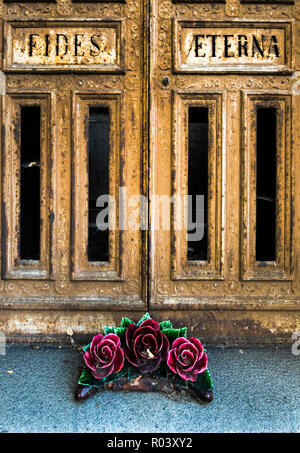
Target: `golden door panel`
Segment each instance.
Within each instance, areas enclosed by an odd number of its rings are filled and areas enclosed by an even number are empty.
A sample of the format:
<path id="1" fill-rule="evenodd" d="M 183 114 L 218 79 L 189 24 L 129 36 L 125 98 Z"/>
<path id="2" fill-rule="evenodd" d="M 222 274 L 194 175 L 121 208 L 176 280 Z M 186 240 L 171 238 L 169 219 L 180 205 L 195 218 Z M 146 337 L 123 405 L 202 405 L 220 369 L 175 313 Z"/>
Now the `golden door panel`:
<path id="1" fill-rule="evenodd" d="M 101 331 L 104 325 L 117 325 L 123 315 L 135 320 L 148 309 L 157 319 L 171 318 L 191 327 L 193 333 L 210 342 L 289 341 L 293 332 L 300 329 L 300 214 L 299 90 L 300 84 L 300 0 L 243 0 L 195 1 L 175 0 L 78 1 L 64 0 L 15 3 L 1 0 L 0 90 L 2 101 L 1 231 L 0 330 L 12 337 L 66 336 L 69 326 L 76 333 L 90 335 Z M 148 198 L 150 228 L 146 231 L 128 227 L 121 204 L 140 194 Z M 108 231 L 101 227 L 108 220 L 111 227 Z M 107 203 L 114 209 L 107 213 Z"/>
<path id="2" fill-rule="evenodd" d="M 207 158 L 201 162 L 207 166 L 206 173 L 203 177 L 207 182 L 207 204 L 203 199 L 203 207 L 204 221 L 210 225 L 208 231 L 203 233 L 208 236 L 202 239 L 206 241 L 205 249 L 196 250 L 194 246 L 197 241 L 193 241 L 193 234 L 188 242 L 186 229 L 181 224 L 177 230 L 176 225 L 180 218 L 176 220 L 176 212 L 173 208 L 173 221 L 171 225 L 173 234 L 172 241 L 172 276 L 174 280 L 222 279 L 222 170 L 222 131 L 219 126 L 222 121 L 222 93 L 211 92 L 210 94 L 200 92 L 196 91 L 181 91 L 173 92 L 172 104 L 174 111 L 174 119 L 172 125 L 174 137 L 172 147 L 172 159 L 173 189 L 172 197 L 178 196 L 184 203 L 184 198 L 191 174 L 191 166 L 188 159 L 193 156 L 189 149 L 189 134 L 195 133 L 191 126 L 193 120 L 200 125 L 201 120 L 207 122 Z M 199 226 L 199 236 L 204 235 Z M 202 260 L 194 259 L 201 256 Z M 198 162 L 193 162 L 195 168 Z M 206 114 L 205 118 L 199 116 Z M 197 114 L 199 118 L 199 124 L 197 120 Z"/>
<path id="3" fill-rule="evenodd" d="M 1 77 L 3 134 L 2 217 L 2 274 L 0 301 L 2 307 L 39 309 L 44 310 L 69 308 L 81 310 L 145 310 L 146 276 L 144 269 L 146 246 L 139 231 L 131 230 L 124 224 L 119 229 L 120 189 L 130 198 L 145 189 L 143 168 L 144 150 L 142 138 L 143 108 L 141 101 L 143 94 L 143 6 L 141 2 L 76 3 L 57 2 L 2 4 L 4 48 Z M 113 210 L 105 217 L 104 212 L 107 206 L 101 196 L 108 196 Z M 109 217 L 111 229 L 105 231 L 103 223 Z"/>
<path id="4" fill-rule="evenodd" d="M 105 180 L 105 176 L 110 175 L 105 182 L 107 187 L 103 188 L 104 195 L 108 194 L 114 202 L 115 212 L 119 212 L 119 187 L 125 178 L 120 172 L 120 160 L 124 161 L 124 146 L 121 142 L 121 138 L 124 134 L 124 109 L 121 92 L 110 93 L 100 92 L 96 94 L 75 92 L 73 96 L 73 121 L 74 127 L 73 150 L 73 171 L 74 175 L 73 198 L 73 208 L 74 236 L 72 248 L 73 256 L 73 269 L 72 276 L 73 280 L 125 280 L 122 262 L 123 257 L 119 249 L 124 249 L 124 245 L 121 241 L 122 232 L 116 226 L 118 218 L 110 219 L 112 224 L 108 233 L 103 232 L 104 237 L 99 236 L 102 246 L 97 250 L 97 245 L 94 240 L 90 245 L 91 235 L 89 231 L 89 213 L 87 207 L 89 196 L 89 172 L 94 171 L 100 174 L 95 176 Z M 109 150 L 107 157 L 102 155 L 102 161 L 98 164 L 100 168 L 96 168 L 97 161 L 88 162 L 89 153 L 88 146 L 89 139 L 87 132 L 89 128 L 89 122 L 93 113 L 95 122 L 97 112 L 99 119 L 107 114 Z M 94 208 L 97 208 L 97 194 L 94 195 Z M 103 166 L 107 167 L 107 171 L 103 171 Z M 94 170 L 90 169 L 93 163 Z M 100 137 L 104 139 L 104 133 Z M 95 251 L 88 248 L 96 248 Z"/>
<path id="5" fill-rule="evenodd" d="M 49 257 L 54 258 L 54 251 L 51 247 L 52 243 L 51 239 L 55 234 L 52 226 L 49 221 L 53 199 L 51 195 L 50 187 L 53 182 L 53 174 L 50 156 L 53 152 L 55 144 L 51 126 L 54 122 L 55 100 L 54 93 L 38 92 L 19 92 L 9 92 L 4 96 L 2 108 L 5 113 L 3 119 L 3 143 L 4 149 L 10 149 L 10 153 L 4 153 L 3 172 L 3 233 L 6 239 L 3 251 L 3 277 L 7 279 L 20 279 L 24 278 L 35 279 L 52 279 L 55 272 Z M 38 212 L 28 220 L 21 212 L 29 202 L 20 194 L 31 181 L 35 182 L 30 187 L 33 192 L 37 192 L 40 185 L 40 194 L 35 197 L 41 198 Z M 41 145 L 24 133 L 29 126 L 40 130 L 37 135 L 43 137 Z M 27 241 L 26 232 L 31 227 L 38 243 L 33 245 L 30 250 Z M 30 194 L 32 203 L 36 202 L 34 194 Z"/>
<path id="6" fill-rule="evenodd" d="M 295 154 L 299 131 L 295 126 L 299 81 L 294 69 L 300 69 L 300 61 L 297 53 L 298 5 L 269 2 L 259 7 L 253 2 L 202 5 L 197 2 L 173 2 L 155 0 L 151 20 L 152 42 L 151 50 L 150 93 L 152 109 L 150 119 L 150 195 L 173 197 L 170 204 L 171 220 L 171 231 L 154 229 L 150 236 L 150 305 L 153 310 L 201 310 L 271 310 L 298 309 L 300 292 L 298 265 L 294 264 L 299 258 L 299 200 L 297 196 L 299 157 Z M 187 196 L 197 194 L 204 195 L 204 204 L 199 203 L 204 233 L 198 244 L 189 240 L 190 224 L 180 229 L 177 222 L 174 195 Z M 150 209 L 152 226 L 159 224 L 159 209 Z M 189 201 L 180 214 L 189 217 Z M 266 325 L 267 318 L 262 315 L 262 325 Z M 191 203 L 193 217 L 196 205 Z"/>
<path id="7" fill-rule="evenodd" d="M 272 20 L 256 21 L 248 19 L 247 21 L 239 20 L 233 23 L 229 20 L 215 20 L 187 21 L 183 19 L 175 19 L 173 23 L 173 30 L 174 40 L 173 44 L 174 54 L 174 71 L 177 73 L 181 72 L 185 73 L 232 72 L 266 73 L 271 72 L 291 72 L 293 68 L 293 21 Z"/>
<path id="8" fill-rule="evenodd" d="M 27 19 L 20 21 L 8 20 L 4 21 L 4 34 L 6 38 L 6 51 L 4 55 L 3 67 L 5 72 L 28 71 L 34 70 L 51 72 L 86 71 L 118 73 L 124 73 L 124 46 L 125 34 L 124 21 L 120 19 L 109 21 L 101 19 L 95 20 L 64 20 L 63 22 L 55 20 L 31 21 Z"/>
<path id="9" fill-rule="evenodd" d="M 279 280 L 292 279 L 292 247 L 291 234 L 292 220 L 291 213 L 292 207 L 291 202 L 294 197 L 291 181 L 292 165 L 291 127 L 292 121 L 292 97 L 289 92 L 270 93 L 262 91 L 255 93 L 248 91 L 243 91 L 242 108 L 242 124 L 246 125 L 243 132 L 242 190 L 242 260 L 241 272 L 244 280 Z M 259 154 L 264 152 L 260 145 L 266 146 L 266 143 L 260 143 L 259 127 L 266 128 L 268 124 L 269 131 L 265 130 L 263 134 L 268 134 L 269 142 L 268 146 L 272 149 L 273 156 L 269 156 L 269 172 L 276 171 L 274 178 L 275 187 L 269 189 L 275 195 L 267 197 L 265 186 L 261 191 L 259 186 L 263 185 L 259 174 L 261 162 Z M 272 219 L 272 225 L 268 225 L 268 236 L 263 238 L 262 226 L 259 217 L 263 215 Z M 273 247 L 269 240 L 273 236 Z M 275 158 L 272 166 L 272 158 Z M 265 219 L 266 224 L 269 219 Z M 269 207 L 270 203 L 274 206 Z"/>

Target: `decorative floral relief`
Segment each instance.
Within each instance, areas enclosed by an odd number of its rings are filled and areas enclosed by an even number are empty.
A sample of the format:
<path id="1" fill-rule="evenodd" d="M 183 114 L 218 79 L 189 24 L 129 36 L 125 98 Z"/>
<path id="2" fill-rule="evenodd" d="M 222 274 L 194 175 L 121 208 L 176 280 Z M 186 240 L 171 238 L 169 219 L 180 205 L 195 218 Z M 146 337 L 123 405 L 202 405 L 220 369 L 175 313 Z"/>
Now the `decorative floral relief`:
<path id="1" fill-rule="evenodd" d="M 205 18 L 210 18 L 218 16 L 222 10 L 220 6 L 221 5 L 194 5 L 188 7 L 187 15 L 191 17 L 200 18 L 198 19 Z"/>
<path id="2" fill-rule="evenodd" d="M 39 17 L 46 17 L 59 15 L 68 17 L 72 15 L 78 17 L 84 16 L 99 17 L 109 17 L 124 16 L 124 5 L 117 5 L 109 4 L 105 5 L 101 4 L 72 4 L 71 0 L 58 0 L 56 4 L 42 4 L 36 3 L 32 5 L 15 4 L 7 6 L 7 15 L 12 16 Z"/>
<path id="3" fill-rule="evenodd" d="M 50 285 L 49 283 L 45 283 L 37 282 L 38 283 L 34 283 L 33 286 L 36 290 L 38 290 L 46 292 L 50 290 Z"/>
<path id="4" fill-rule="evenodd" d="M 174 5 L 170 2 L 168 1 L 166 1 L 162 3 L 159 8 L 159 16 L 163 19 L 171 19 L 175 14 L 175 9 Z"/>
<path id="5" fill-rule="evenodd" d="M 159 45 L 158 56 L 159 54 L 158 61 L 158 67 L 162 70 L 172 69 L 171 68 L 171 54 L 170 45 L 167 44 L 171 41 L 171 32 L 170 23 L 171 22 L 163 20 L 160 26 L 158 37 Z"/>
<path id="6" fill-rule="evenodd" d="M 69 293 L 69 292 L 71 288 L 71 283 L 66 280 L 62 280 L 55 282 L 55 291 L 59 294 L 64 294 Z"/>
<path id="7" fill-rule="evenodd" d="M 125 80 L 125 87 L 130 91 L 134 91 L 138 85 L 139 81 L 139 79 L 137 75 L 129 75 L 131 76 L 127 76 Z"/>
<path id="8" fill-rule="evenodd" d="M 226 2 L 225 12 L 227 16 L 236 16 L 240 14 L 240 2 L 237 0 L 230 0 Z"/>
<path id="9" fill-rule="evenodd" d="M 55 16 L 55 9 L 53 9 L 57 6 L 53 4 L 49 5 L 51 4 L 44 5 L 46 4 L 39 4 L 37 3 L 33 5 L 35 6 L 27 5 L 23 5 L 18 4 L 10 5 L 7 6 L 7 15 L 10 16 L 24 16 L 28 18 L 36 17 L 40 17 L 42 18 L 46 16 Z"/>
<path id="10" fill-rule="evenodd" d="M 140 11 L 139 4 L 139 3 L 133 1 L 128 4 L 126 10 L 126 17 L 129 19 L 137 19 L 139 16 Z"/>
<path id="11" fill-rule="evenodd" d="M 12 283 L 14 282 L 5 282 L 4 287 L 4 291 L 7 293 L 11 293 L 16 291 L 16 290 L 20 285 L 20 283 L 18 282 Z"/>
<path id="12" fill-rule="evenodd" d="M 196 76 L 191 76 L 187 78 L 186 76 L 178 77 L 177 75 L 175 82 L 177 87 L 181 89 L 214 89 L 219 88 L 226 89 L 230 91 L 234 91 L 242 89 L 257 89 L 261 88 L 274 89 L 289 89 L 292 83 L 291 79 L 287 77 L 281 78 L 283 77 L 269 78 L 265 77 L 264 79 L 256 77 L 247 78 L 227 77 L 223 77 L 219 79 L 207 78 L 200 78 Z"/>
<path id="13" fill-rule="evenodd" d="M 190 8 L 184 5 L 179 5 L 176 9 L 176 16 L 179 17 L 183 16 L 188 17 L 188 16 L 190 9 Z"/>
<path id="14" fill-rule="evenodd" d="M 228 149 L 234 149 L 234 148 L 236 144 L 235 138 L 236 139 L 235 133 L 237 124 L 236 123 L 238 116 L 238 93 L 231 93 L 228 97 L 228 108 L 229 116 L 228 120 L 227 137 L 227 143 L 226 145 Z"/>
<path id="15" fill-rule="evenodd" d="M 225 88 L 230 91 L 235 91 L 239 90 L 242 86 L 242 81 L 239 79 L 233 79 L 227 78 L 225 82 Z"/>
<path id="16" fill-rule="evenodd" d="M 138 22 L 133 22 L 133 20 L 129 27 L 130 29 L 130 42 L 128 46 L 126 46 L 127 54 L 128 54 L 127 63 L 127 67 L 129 71 L 137 70 L 139 66 L 140 46 L 141 38 L 140 40 L 141 27 L 140 27 Z"/>
<path id="17" fill-rule="evenodd" d="M 259 18 L 261 16 L 264 18 L 282 17 L 280 16 L 289 17 L 291 15 L 289 7 L 285 7 L 281 5 L 269 5 L 263 4 L 265 5 L 250 5 L 244 6 L 245 10 L 245 14 L 248 15 L 254 16 Z"/>
<path id="18" fill-rule="evenodd" d="M 123 79 L 120 77 L 102 78 L 97 77 L 94 81 L 94 79 L 86 79 L 84 78 L 76 79 L 76 85 L 81 88 L 92 89 L 110 89 L 121 88 Z"/>
<path id="19" fill-rule="evenodd" d="M 72 14 L 74 10 L 72 5 L 71 0 L 57 0 L 57 2 L 56 9 L 58 14 L 62 16 L 68 16 Z"/>

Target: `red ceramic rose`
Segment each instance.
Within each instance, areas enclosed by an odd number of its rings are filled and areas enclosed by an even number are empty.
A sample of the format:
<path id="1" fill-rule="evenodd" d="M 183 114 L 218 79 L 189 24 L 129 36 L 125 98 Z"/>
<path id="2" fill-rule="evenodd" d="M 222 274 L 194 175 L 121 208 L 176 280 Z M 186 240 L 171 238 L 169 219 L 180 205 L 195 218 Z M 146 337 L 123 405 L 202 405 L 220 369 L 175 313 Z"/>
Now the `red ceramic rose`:
<path id="1" fill-rule="evenodd" d="M 120 338 L 116 335 L 111 333 L 105 336 L 100 334 L 95 336 L 91 342 L 89 350 L 85 352 L 84 357 L 83 355 L 86 364 L 91 370 L 92 375 L 97 379 L 101 379 L 113 373 L 118 373 L 122 368 L 124 364 L 124 355 L 121 346 Z"/>
<path id="2" fill-rule="evenodd" d="M 187 339 L 181 336 L 174 341 L 167 357 L 167 363 L 172 372 L 179 375 L 183 380 L 190 380 L 194 382 L 197 380 L 197 374 L 201 373 L 207 369 L 207 355 L 204 353 L 202 344 L 198 339 L 194 338 Z"/>
<path id="3" fill-rule="evenodd" d="M 126 359 L 139 370 L 142 374 L 151 372 L 157 369 L 162 361 L 166 360 L 169 348 L 169 342 L 166 336 L 160 330 L 159 323 L 151 319 L 147 319 L 138 326 L 132 323 L 129 324 L 126 331 L 125 336 L 126 341 L 123 347 Z"/>

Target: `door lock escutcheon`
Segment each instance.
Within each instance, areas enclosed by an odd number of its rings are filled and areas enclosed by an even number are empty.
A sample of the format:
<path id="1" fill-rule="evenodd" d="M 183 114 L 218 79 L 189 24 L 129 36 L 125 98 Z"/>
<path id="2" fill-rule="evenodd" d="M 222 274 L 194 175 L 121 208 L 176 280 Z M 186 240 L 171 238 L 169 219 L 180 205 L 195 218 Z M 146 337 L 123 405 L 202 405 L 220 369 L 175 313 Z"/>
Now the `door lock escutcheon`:
<path id="1" fill-rule="evenodd" d="M 162 80 L 162 82 L 163 86 L 168 87 L 170 82 L 168 77 L 164 77 Z"/>

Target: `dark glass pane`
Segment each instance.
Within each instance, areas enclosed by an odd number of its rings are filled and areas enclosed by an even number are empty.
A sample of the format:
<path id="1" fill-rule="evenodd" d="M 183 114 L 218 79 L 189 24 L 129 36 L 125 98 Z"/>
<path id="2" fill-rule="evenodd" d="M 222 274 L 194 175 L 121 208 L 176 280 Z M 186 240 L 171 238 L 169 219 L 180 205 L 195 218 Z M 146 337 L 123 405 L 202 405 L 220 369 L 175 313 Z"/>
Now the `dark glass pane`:
<path id="1" fill-rule="evenodd" d="M 4 0 L 4 3 L 54 3 L 57 1 L 55 0 Z"/>
<path id="2" fill-rule="evenodd" d="M 263 108 L 259 107 L 257 110 L 257 167 L 256 193 L 256 261 L 276 261 L 276 108 Z"/>
<path id="3" fill-rule="evenodd" d="M 188 240 L 188 249 L 187 254 L 188 260 L 207 260 L 207 249 L 208 245 L 207 232 L 208 228 L 207 221 L 207 210 L 208 205 L 207 201 L 208 195 L 208 108 L 200 107 L 190 107 L 188 119 L 188 195 L 192 196 L 189 200 L 188 208 L 189 212 L 189 223 L 191 221 L 198 224 L 197 228 L 198 232 L 202 230 L 203 234 L 200 240 Z M 196 208 L 196 195 L 200 195 L 204 196 L 204 212 Z M 190 231 L 189 239 L 196 231 L 196 229 Z M 193 236 L 196 239 L 198 235 Z"/>
<path id="4" fill-rule="evenodd" d="M 21 166 L 20 215 L 20 258 L 23 260 L 40 260 L 40 106 L 23 106 L 21 109 Z"/>
<path id="5" fill-rule="evenodd" d="M 102 208 L 96 207 L 97 198 L 101 195 L 109 195 L 109 112 L 108 108 L 96 107 L 89 108 L 89 139 L 88 143 L 89 159 L 88 169 L 89 187 L 89 212 L 88 216 L 89 220 L 88 231 L 88 261 L 108 261 L 109 257 L 109 233 L 108 229 L 102 231 L 97 228 L 96 222 L 97 216 L 102 209 L 106 209 L 107 204 Z"/>

